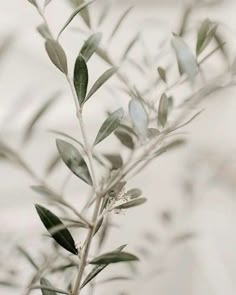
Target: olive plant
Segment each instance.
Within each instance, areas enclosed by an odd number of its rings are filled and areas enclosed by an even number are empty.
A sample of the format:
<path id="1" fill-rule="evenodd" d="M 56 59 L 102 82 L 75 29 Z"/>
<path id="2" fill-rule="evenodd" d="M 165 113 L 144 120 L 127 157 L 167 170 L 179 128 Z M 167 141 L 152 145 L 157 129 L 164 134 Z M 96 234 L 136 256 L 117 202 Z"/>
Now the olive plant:
<path id="1" fill-rule="evenodd" d="M 100 26 L 111 10 L 109 1 L 90 0 L 86 1 L 78 0 L 69 1 L 73 8 L 73 12 L 55 36 L 48 23 L 45 13 L 52 1 L 46 0 L 42 3 L 36 0 L 28 0 L 42 18 L 42 24 L 36 28 L 44 40 L 46 54 L 54 67 L 63 75 L 68 84 L 74 104 L 75 118 L 78 122 L 81 138 L 76 138 L 59 131 L 53 131 L 58 137 L 55 142 L 58 152 L 47 167 L 48 174 L 57 168 L 58 163 L 62 160 L 69 171 L 90 188 L 85 207 L 80 209 L 47 183 L 47 177 L 41 178 L 12 148 L 1 142 L 1 155 L 21 166 L 34 179 L 35 184 L 30 188 L 44 197 L 53 208 L 49 209 L 40 203 L 35 205 L 36 211 L 49 236 L 53 239 L 54 256 L 49 255 L 44 251 L 44 263 L 40 266 L 23 247 L 18 246 L 18 250 L 34 267 L 35 273 L 27 285 L 25 294 L 30 294 L 31 290 L 40 289 L 43 295 L 67 294 L 74 295 L 85 294 L 89 285 L 92 293 L 96 293 L 96 280 L 106 267 L 115 267 L 116 263 L 124 263 L 129 267 L 134 267 L 138 264 L 142 264 L 142 258 L 128 250 L 129 246 L 124 244 L 104 253 L 102 247 L 108 230 L 112 229 L 111 214 L 122 212 L 143 204 L 147 201 L 140 188 L 129 188 L 129 180 L 144 169 L 163 154 L 183 145 L 186 140 L 178 131 L 194 120 L 203 111 L 197 109 L 200 101 L 220 88 L 233 85 L 233 79 L 228 79 L 226 83 L 223 79 L 228 74 L 229 68 L 210 80 L 205 78 L 203 66 L 206 61 L 219 51 L 225 55 L 224 44 L 218 32 L 218 24 L 208 19 L 203 20 L 198 27 L 196 35 L 195 53 L 190 47 L 185 37 L 191 15 L 198 5 L 205 5 L 204 0 L 186 7 L 179 30 L 168 37 L 168 44 L 174 63 L 162 64 L 163 49 L 154 57 L 144 53 L 142 60 L 135 60 L 130 53 L 134 46 L 142 44 L 139 33 L 130 40 L 118 63 L 107 49 L 101 46 L 102 32 L 94 32 L 95 28 L 91 24 L 90 6 L 96 5 L 101 10 L 95 26 Z M 86 127 L 84 116 L 88 102 L 97 106 L 96 96 L 100 88 L 105 87 L 111 79 L 116 79 L 122 86 L 117 86 L 117 90 L 129 96 L 128 109 L 124 106 L 108 112 L 94 139 L 90 141 L 89 131 Z M 73 69 L 70 69 L 67 55 L 60 38 L 79 14 L 88 28 L 89 34 L 75 59 Z M 35 124 L 53 104 L 60 94 L 55 93 L 34 115 L 23 135 L 23 140 L 27 141 L 32 135 Z M 92 59 L 95 54 L 108 65 L 107 70 L 88 88 L 90 73 L 93 69 Z M 142 89 L 122 69 L 124 63 L 128 63 L 133 71 L 139 71 L 148 84 Z M 117 138 L 115 152 L 106 153 L 97 148 L 100 143 L 108 141 L 113 136 Z M 113 38 L 133 9 L 128 7 L 122 14 L 115 25 L 108 40 Z M 179 85 L 187 85 L 191 90 L 181 97 L 177 105 L 174 99 L 175 91 Z M 77 232 L 85 232 L 85 237 L 78 243 L 73 235 Z M 64 288 L 58 288 L 56 283 L 59 278 L 59 274 L 63 276 Z M 52 275 L 58 278 L 53 285 L 47 278 Z M 177 76 L 174 80 L 170 78 L 173 67 Z M 64 214 L 62 218 L 56 215 L 55 208 Z M 155 73 L 151 72 L 151 63 L 156 65 Z M 47 240 L 44 239 L 44 248 L 47 248 Z M 192 237 L 187 234 L 181 238 Z M 78 29 L 77 34 L 82 33 Z"/>

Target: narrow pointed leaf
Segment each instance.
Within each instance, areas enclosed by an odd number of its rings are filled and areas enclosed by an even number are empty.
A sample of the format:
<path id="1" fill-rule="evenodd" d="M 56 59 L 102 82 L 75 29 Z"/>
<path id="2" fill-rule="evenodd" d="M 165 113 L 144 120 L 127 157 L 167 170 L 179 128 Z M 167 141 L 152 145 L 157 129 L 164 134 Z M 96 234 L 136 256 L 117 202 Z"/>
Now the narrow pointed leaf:
<path id="1" fill-rule="evenodd" d="M 92 270 L 87 276 L 81 286 L 81 289 L 86 285 L 94 278 L 105 268 L 110 264 L 103 264 L 95 266 Z M 126 246 L 127 245 L 123 245 L 119 247 L 116 251 L 122 251 Z"/>
<path id="2" fill-rule="evenodd" d="M 99 256 L 88 263 L 93 264 L 97 264 L 99 265 L 104 264 L 108 264 L 122 262 L 137 261 L 139 260 L 137 256 L 134 255 L 126 252 L 115 251 L 113 252 L 109 252 Z"/>
<path id="3" fill-rule="evenodd" d="M 36 270 L 39 270 L 39 268 L 37 264 L 36 264 L 34 260 L 31 256 L 25 249 L 20 246 L 17 247 L 17 248 L 20 253 L 25 257 Z"/>
<path id="4" fill-rule="evenodd" d="M 118 31 L 124 21 L 133 8 L 134 7 L 130 7 L 124 11 L 118 20 L 118 21 L 115 26 L 110 36 L 110 41 L 113 38 Z"/>
<path id="5" fill-rule="evenodd" d="M 44 207 L 37 204 L 38 205 L 35 205 L 37 212 L 42 222 L 50 234 L 50 230 L 51 230 L 56 227 L 61 226 L 64 228 L 60 230 L 50 235 L 55 239 L 57 243 L 63 247 L 65 249 L 73 254 L 77 255 L 77 249 L 76 249 L 74 240 L 68 229 L 65 226 L 61 220 L 53 213 Z"/>
<path id="6" fill-rule="evenodd" d="M 117 67 L 114 67 L 104 72 L 98 79 L 94 84 L 88 94 L 86 98 L 86 102 L 101 86 L 107 82 L 105 81 L 107 81 L 116 73 L 118 69 Z"/>
<path id="7" fill-rule="evenodd" d="M 158 111 L 158 118 L 159 124 L 163 127 L 165 126 L 168 118 L 168 105 L 169 107 L 168 99 L 167 95 L 164 93 L 161 97 L 160 99 Z"/>
<path id="8" fill-rule="evenodd" d="M 127 132 L 119 130 L 116 130 L 114 133 L 115 135 L 121 143 L 122 144 L 128 148 L 130 149 L 134 149 L 134 143 L 133 139 Z"/>
<path id="9" fill-rule="evenodd" d="M 147 113 L 142 104 L 139 100 L 135 99 L 131 99 L 129 105 L 129 113 L 134 127 L 137 132 L 138 133 L 144 136 L 146 135 L 148 126 L 148 117 Z"/>
<path id="10" fill-rule="evenodd" d="M 188 46 L 181 37 L 175 36 L 174 36 L 172 40 L 172 45 L 175 51 L 177 59 L 179 66 L 183 72 L 187 74 L 187 75 L 191 81 L 194 81 L 195 76 L 197 75 L 199 71 L 195 56 L 193 54 Z"/>
<path id="11" fill-rule="evenodd" d="M 83 57 L 86 62 L 87 62 L 97 49 L 101 41 L 102 35 L 101 33 L 98 33 L 91 35 L 85 42 L 80 52 L 80 53 Z"/>
<path id="12" fill-rule="evenodd" d="M 140 33 L 138 33 L 138 34 L 134 36 L 134 37 L 128 44 L 121 58 L 122 61 L 127 57 L 131 50 L 135 45 L 139 39 L 140 37 Z"/>
<path id="13" fill-rule="evenodd" d="M 51 39 L 52 35 L 51 37 L 51 34 L 48 29 L 46 25 L 44 24 L 42 24 L 38 26 L 37 29 L 38 33 L 45 39 L 48 40 L 46 39 Z"/>
<path id="14" fill-rule="evenodd" d="M 147 135 L 148 138 L 151 139 L 155 138 L 160 135 L 160 131 L 158 129 L 154 128 L 148 128 Z"/>
<path id="15" fill-rule="evenodd" d="M 59 43 L 57 41 L 48 39 L 45 43 L 45 47 L 48 55 L 53 64 L 61 71 L 66 74 L 68 73 L 67 60 L 66 55 L 63 49 Z"/>
<path id="16" fill-rule="evenodd" d="M 120 108 L 111 114 L 109 116 L 104 122 L 99 130 L 95 140 L 94 145 L 98 144 L 99 143 L 107 137 L 114 131 L 115 131 L 117 127 L 118 127 L 122 120 L 124 115 L 124 112 L 122 108 Z"/>
<path id="17" fill-rule="evenodd" d="M 128 191 L 127 191 L 126 195 L 131 199 L 135 199 L 141 196 L 142 195 L 142 191 L 139 189 L 137 188 L 133 188 L 135 189 L 132 189 Z"/>
<path id="18" fill-rule="evenodd" d="M 53 0 L 45 0 L 44 5 L 44 7 L 48 6 L 52 1 Z"/>
<path id="19" fill-rule="evenodd" d="M 213 25 L 213 23 L 208 19 L 206 19 L 202 24 L 198 32 L 196 50 L 196 54 L 198 55 L 203 51 L 213 38 L 215 34 L 217 29 L 217 25 Z"/>
<path id="20" fill-rule="evenodd" d="M 166 77 L 166 72 L 164 68 L 160 67 L 158 67 L 157 70 L 162 81 L 166 83 L 167 82 Z"/>
<path id="21" fill-rule="evenodd" d="M 71 144 L 66 142 L 62 140 L 57 139 L 56 142 L 59 153 L 62 159 L 67 166 L 74 174 L 87 183 L 87 184 L 92 185 L 92 181 L 88 167 L 85 161 L 78 150 Z"/>
<path id="22" fill-rule="evenodd" d="M 45 278 L 41 278 L 40 281 L 40 285 L 38 286 L 33 286 L 29 289 L 33 290 L 36 289 L 41 289 L 42 293 L 42 295 L 57 295 L 58 293 L 61 294 L 65 294 L 69 295 L 70 294 L 66 291 L 53 287 L 51 283 L 47 280 Z"/>
<path id="23" fill-rule="evenodd" d="M 122 204 L 114 207 L 113 209 L 127 209 L 129 208 L 138 206 L 144 204 L 146 202 L 146 198 L 137 198 L 139 199 L 134 199 L 125 203 Z"/>
<path id="24" fill-rule="evenodd" d="M 76 60 L 75 66 L 74 69 L 74 84 L 77 95 L 80 104 L 81 106 L 84 102 L 86 97 L 88 82 L 88 71 L 86 63 L 84 57 L 81 55 L 79 55 Z"/>
<path id="25" fill-rule="evenodd" d="M 90 28 L 91 28 L 91 21 L 89 12 L 88 7 L 88 6 L 86 7 L 80 11 L 80 14 L 82 18 L 83 19 L 85 24 Z M 81 5 L 86 1 L 84 0 L 70 0 L 75 8 L 79 7 Z"/>
<path id="26" fill-rule="evenodd" d="M 36 0 L 28 0 L 28 2 L 35 6 L 36 7 L 37 7 L 37 3 Z"/>
<path id="27" fill-rule="evenodd" d="M 28 123 L 26 130 L 24 132 L 23 137 L 23 141 L 26 142 L 31 138 L 35 126 L 42 117 L 52 106 L 57 100 L 59 96 L 59 93 L 55 93 L 44 103 L 42 104 L 36 112 Z"/>
<path id="28" fill-rule="evenodd" d="M 110 0 L 103 0 L 104 4 L 103 2 L 103 7 L 102 7 L 98 20 L 98 24 L 96 25 L 100 26 L 106 18 L 110 10 L 111 6 L 111 4 L 112 4 Z"/>
<path id="29" fill-rule="evenodd" d="M 112 167 L 112 169 L 118 169 L 122 167 L 123 166 L 123 162 L 122 157 L 118 154 L 104 154 L 104 157 L 111 163 Z"/>
<path id="30" fill-rule="evenodd" d="M 70 16 L 66 22 L 63 26 L 58 35 L 57 39 L 59 38 L 62 33 L 75 17 L 77 15 L 84 9 L 93 2 L 96 0 L 90 0 L 88 1 L 87 1 L 78 6 Z"/>

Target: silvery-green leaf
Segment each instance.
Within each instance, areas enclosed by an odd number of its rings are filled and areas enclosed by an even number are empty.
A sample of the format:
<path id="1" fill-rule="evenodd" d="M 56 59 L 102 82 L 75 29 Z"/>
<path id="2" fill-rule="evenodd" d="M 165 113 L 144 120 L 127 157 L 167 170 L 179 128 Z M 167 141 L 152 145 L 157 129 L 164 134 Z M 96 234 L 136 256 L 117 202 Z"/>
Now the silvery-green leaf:
<path id="1" fill-rule="evenodd" d="M 160 67 L 158 67 L 157 70 L 162 81 L 164 81 L 166 84 L 167 79 L 166 81 L 166 72 L 164 68 Z"/>
<path id="2" fill-rule="evenodd" d="M 103 49 L 99 47 L 98 47 L 96 51 L 96 54 L 104 61 L 110 65 L 113 66 L 113 63 L 111 58 L 107 52 Z"/>
<path id="3" fill-rule="evenodd" d="M 147 133 L 148 138 L 151 139 L 156 137 L 160 135 L 160 131 L 158 129 L 154 128 L 148 128 Z"/>
<path id="4" fill-rule="evenodd" d="M 168 117 L 168 111 L 169 103 L 167 95 L 164 93 L 161 97 L 160 99 L 158 111 L 158 120 L 162 127 L 164 127 L 166 124 Z"/>
<path id="5" fill-rule="evenodd" d="M 116 206 L 112 209 L 127 209 L 129 208 L 138 206 L 144 204 L 146 202 L 146 198 L 139 198 L 131 200 L 119 205 Z"/>
<path id="6" fill-rule="evenodd" d="M 184 73 L 186 73 L 190 80 L 193 81 L 199 71 L 198 65 L 195 57 L 188 46 L 181 37 L 175 36 L 174 36 L 172 40 L 172 45 L 175 51 L 177 59 L 179 66 Z"/>
<path id="7" fill-rule="evenodd" d="M 131 50 L 137 42 L 138 41 L 140 37 L 140 33 L 139 33 L 135 35 L 133 39 L 131 39 L 131 40 L 128 44 L 125 50 L 124 51 L 123 56 L 122 54 L 121 61 L 125 60 Z"/>
<path id="8" fill-rule="evenodd" d="M 45 0 L 44 4 L 44 8 L 45 7 L 51 3 L 53 1 L 51 0 Z"/>
<path id="9" fill-rule="evenodd" d="M 96 33 L 92 35 L 85 41 L 85 42 L 80 52 L 80 53 L 84 58 L 87 63 L 88 61 L 93 54 L 97 49 L 101 41 L 102 35 L 101 33 Z"/>
<path id="10" fill-rule="evenodd" d="M 73 145 L 62 140 L 57 139 L 56 142 L 59 153 L 62 159 L 69 169 L 77 176 L 88 184 L 93 185 L 89 170 L 87 165 L 80 153 Z"/>
<path id="11" fill-rule="evenodd" d="M 129 113 L 134 127 L 138 134 L 145 136 L 147 134 L 148 122 L 148 116 L 146 111 L 144 107 L 141 102 L 137 99 L 134 98 L 130 100 L 129 105 Z"/>
<path id="12" fill-rule="evenodd" d="M 94 278 L 105 268 L 110 264 L 102 264 L 100 265 L 96 265 L 92 270 L 87 276 L 81 286 L 81 289 L 86 285 Z M 121 246 L 117 249 L 115 250 L 118 251 L 122 251 L 126 246 L 127 245 L 123 245 Z"/>
<path id="13" fill-rule="evenodd" d="M 118 20 L 118 21 L 115 26 L 110 36 L 110 41 L 113 38 L 118 31 L 121 26 L 123 22 L 126 18 L 133 8 L 134 7 L 130 7 L 123 12 Z"/>
<path id="14" fill-rule="evenodd" d="M 82 106 L 85 101 L 86 96 L 87 92 L 88 80 L 88 71 L 86 63 L 83 56 L 81 55 L 79 55 L 76 60 L 74 70 L 74 84 L 78 99 L 80 105 Z"/>
<path id="15" fill-rule="evenodd" d="M 98 144 L 112 133 L 114 132 L 121 122 L 123 118 L 124 114 L 124 112 L 122 108 L 119 108 L 119 109 L 110 114 L 108 117 L 104 122 L 99 130 L 95 140 L 94 145 Z"/>
<path id="16" fill-rule="evenodd" d="M 46 169 L 45 167 L 45 171 L 46 175 L 48 175 L 52 173 L 60 162 L 61 158 L 59 154 L 58 156 L 58 153 L 52 156 L 52 157 L 47 164 Z"/>
<path id="17" fill-rule="evenodd" d="M 60 196 L 50 189 L 46 187 L 43 185 L 34 185 L 30 187 L 32 190 L 38 193 L 43 196 L 49 198 L 53 198 L 51 199 L 56 200 L 60 199 Z"/>
<path id="18" fill-rule="evenodd" d="M 68 71 L 66 54 L 61 46 L 58 42 L 54 40 L 48 39 L 45 43 L 45 47 L 48 55 L 53 64 L 61 71 L 67 75 Z"/>
<path id="19" fill-rule="evenodd" d="M 51 38 L 51 34 L 48 29 L 48 27 L 44 24 L 42 24 L 38 26 L 37 29 L 38 33 L 45 39 L 46 39 L 46 40 Z"/>
<path id="20" fill-rule="evenodd" d="M 53 94 L 47 101 L 40 106 L 40 107 L 32 117 L 28 123 L 23 135 L 23 141 L 26 142 L 31 138 L 35 126 L 42 117 L 52 106 L 57 100 L 59 96 L 59 95 L 58 91 L 57 93 Z"/>
<path id="21" fill-rule="evenodd" d="M 37 1 L 35 0 L 28 0 L 28 2 L 35 6 L 36 8 L 37 6 Z"/>
<path id="22" fill-rule="evenodd" d="M 53 213 L 44 207 L 39 205 L 35 205 L 38 214 L 42 222 L 48 231 L 58 244 L 62 246 L 65 249 L 73 254 L 77 255 L 77 249 L 76 249 L 74 240 L 72 236 L 69 231 L 60 219 Z M 63 227 L 62 228 L 62 229 L 55 231 L 57 232 L 51 233 L 51 232 L 54 228 L 59 226 Z"/>
<path id="23" fill-rule="evenodd" d="M 101 10 L 101 12 L 98 19 L 98 23 L 97 26 L 100 26 L 106 18 L 109 12 L 112 2 L 109 0 L 103 0 L 103 6 Z"/>
<path id="24" fill-rule="evenodd" d="M 62 33 L 75 17 L 78 14 L 89 5 L 96 0 L 90 0 L 88 1 L 87 1 L 78 6 L 70 16 L 66 22 L 63 26 L 58 35 L 57 39 L 59 38 Z"/>
<path id="25" fill-rule="evenodd" d="M 28 260 L 28 263 L 29 261 L 31 265 L 37 270 L 39 270 L 39 268 L 37 264 L 36 264 L 34 260 L 28 252 L 27 250 L 20 246 L 17 246 L 17 249 L 21 254 L 22 255 Z"/>
<path id="26" fill-rule="evenodd" d="M 101 255 L 95 258 L 91 261 L 88 263 L 93 264 L 98 264 L 98 265 L 115 263 L 122 262 L 138 261 L 139 260 L 138 257 L 132 254 L 125 252 L 116 251 L 112 252 L 109 252 Z"/>
<path id="27" fill-rule="evenodd" d="M 141 196 L 142 195 L 142 191 L 140 189 L 136 188 L 132 189 L 129 189 L 131 190 L 127 191 L 126 195 L 131 199 L 135 199 Z"/>
<path id="28" fill-rule="evenodd" d="M 127 132 L 119 130 L 116 130 L 114 133 L 115 135 L 121 143 L 125 146 L 130 149 L 134 149 L 134 143 L 133 139 Z"/>
<path id="29" fill-rule="evenodd" d="M 104 154 L 104 157 L 111 163 L 112 167 L 112 169 L 118 169 L 122 167 L 123 165 L 123 161 L 120 155 L 118 154 Z"/>
<path id="30" fill-rule="evenodd" d="M 58 293 L 61 294 L 65 294 L 69 295 L 69 293 L 63 290 L 58 289 L 53 286 L 52 285 L 47 279 L 43 278 L 41 278 L 40 281 L 40 285 L 38 286 L 33 286 L 29 289 L 33 290 L 36 289 L 41 289 L 42 293 L 42 295 L 57 295 Z"/>
<path id="31" fill-rule="evenodd" d="M 101 86 L 103 86 L 107 80 L 108 80 L 116 73 L 118 69 L 117 67 L 114 67 L 106 71 L 99 77 L 90 90 L 86 98 L 86 102 Z"/>
<path id="32" fill-rule="evenodd" d="M 86 25 L 90 28 L 91 28 L 91 23 L 90 16 L 89 12 L 88 7 L 86 7 L 82 10 L 81 10 L 80 14 Z M 84 0 L 70 0 L 75 8 L 79 7 L 81 5 L 86 1 Z"/>
<path id="33" fill-rule="evenodd" d="M 203 51 L 213 38 L 217 29 L 217 25 L 213 25 L 213 23 L 208 19 L 206 19 L 202 24 L 198 32 L 196 50 L 196 54 L 198 55 Z"/>

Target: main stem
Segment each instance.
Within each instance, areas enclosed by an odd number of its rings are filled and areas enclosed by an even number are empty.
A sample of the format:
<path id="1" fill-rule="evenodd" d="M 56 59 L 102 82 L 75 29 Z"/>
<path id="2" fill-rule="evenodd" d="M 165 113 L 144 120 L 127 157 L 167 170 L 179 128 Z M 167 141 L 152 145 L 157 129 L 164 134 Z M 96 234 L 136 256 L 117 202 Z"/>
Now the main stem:
<path id="1" fill-rule="evenodd" d="M 93 162 L 92 149 L 88 141 L 87 135 L 83 120 L 82 111 L 80 106 L 78 100 L 72 80 L 67 75 L 67 79 L 69 83 L 73 96 L 76 107 L 76 114 L 79 121 L 85 148 L 87 155 L 92 178 L 93 182 L 93 187 L 95 195 L 97 196 L 91 224 L 90 228 L 89 228 L 84 247 L 82 251 L 79 268 L 78 274 L 76 280 L 72 294 L 73 295 L 80 295 L 80 288 L 84 271 L 92 242 L 93 238 L 100 207 L 102 199 L 102 194 L 99 194 Z"/>

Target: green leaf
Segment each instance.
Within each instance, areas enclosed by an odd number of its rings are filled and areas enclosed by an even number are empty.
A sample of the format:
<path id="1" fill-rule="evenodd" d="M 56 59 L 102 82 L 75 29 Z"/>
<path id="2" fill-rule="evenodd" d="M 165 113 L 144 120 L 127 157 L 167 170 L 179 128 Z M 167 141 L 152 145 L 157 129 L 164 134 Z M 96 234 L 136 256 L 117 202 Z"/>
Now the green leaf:
<path id="1" fill-rule="evenodd" d="M 111 6 L 111 4 L 112 4 L 110 0 L 103 0 L 101 11 L 98 19 L 98 23 L 97 26 L 100 26 L 106 18 L 110 10 Z"/>
<path id="2" fill-rule="evenodd" d="M 78 6 L 70 16 L 66 22 L 63 26 L 58 35 L 57 39 L 59 39 L 59 38 L 62 33 L 75 17 L 75 16 L 81 12 L 89 5 L 96 0 L 90 0 L 88 1 L 87 1 Z"/>
<path id="3" fill-rule="evenodd" d="M 116 67 L 112 67 L 112 68 L 106 71 L 99 77 L 90 90 L 86 98 L 86 101 L 104 84 L 117 72 L 118 68 Z"/>
<path id="4" fill-rule="evenodd" d="M 191 81 L 195 81 L 194 80 L 199 71 L 198 65 L 195 57 L 188 46 L 181 37 L 175 36 L 174 36 L 172 40 L 172 45 L 175 51 L 178 63 L 181 70 L 182 71 L 187 74 L 187 75 Z"/>
<path id="5" fill-rule="evenodd" d="M 59 96 L 59 95 L 58 91 L 57 93 L 53 94 L 47 101 L 40 106 L 40 107 L 32 117 L 27 126 L 26 130 L 24 132 L 23 137 L 23 141 L 26 142 L 31 138 L 35 126 L 45 113 L 49 110 L 51 106 L 55 103 Z"/>
<path id="6" fill-rule="evenodd" d="M 50 175 L 53 172 L 60 162 L 61 159 L 60 154 L 59 156 L 57 152 L 56 154 L 52 156 L 52 157 L 47 164 L 47 165 L 45 169 L 45 173 L 46 175 Z"/>
<path id="7" fill-rule="evenodd" d="M 90 28 L 91 28 L 91 23 L 90 16 L 89 12 L 88 7 L 85 7 L 80 13 L 80 14 L 86 25 Z M 73 6 L 77 8 L 78 7 L 84 3 L 86 1 L 82 0 L 70 0 L 71 3 L 72 1 Z"/>
<path id="8" fill-rule="evenodd" d="M 142 104 L 139 100 L 133 98 L 133 99 L 130 100 L 129 105 L 129 113 L 134 127 L 137 132 L 138 133 L 144 136 L 147 134 L 148 122 L 148 116 L 146 111 Z"/>
<path id="9" fill-rule="evenodd" d="M 122 262 L 138 261 L 139 260 L 137 256 L 134 255 L 126 252 L 114 251 L 113 252 L 109 252 L 99 256 L 88 263 L 93 264 L 97 264 L 99 265 L 104 264 L 108 264 Z"/>
<path id="10" fill-rule="evenodd" d="M 49 33 L 48 27 L 44 24 L 42 24 L 38 26 L 37 29 L 38 33 L 45 39 L 48 40 L 46 39 L 51 39 L 51 36 L 52 38 L 50 31 Z"/>
<path id="11" fill-rule="evenodd" d="M 139 199 L 134 199 L 132 200 L 117 206 L 113 207 L 113 209 L 127 209 L 133 207 L 135 207 L 141 205 L 146 202 L 146 198 L 137 198 Z"/>
<path id="12" fill-rule="evenodd" d="M 125 50 L 124 51 L 124 52 L 121 58 L 122 61 L 126 58 L 131 50 L 137 42 L 138 41 L 140 37 L 140 33 L 139 33 L 135 35 L 133 39 L 129 42 Z"/>
<path id="13" fill-rule="evenodd" d="M 117 126 L 118 127 L 122 120 L 124 115 L 124 112 L 122 108 L 119 108 L 119 109 L 115 111 L 111 114 L 109 116 L 104 122 L 99 130 L 95 140 L 94 145 L 98 144 L 99 143 L 107 137 L 116 130 Z"/>
<path id="14" fill-rule="evenodd" d="M 81 106 L 82 106 L 85 101 L 87 91 L 88 81 L 88 71 L 86 63 L 84 57 L 81 55 L 79 55 L 76 60 L 75 66 L 74 69 L 74 84 L 78 99 Z"/>
<path id="15" fill-rule="evenodd" d="M 213 25 L 213 23 L 208 19 L 206 19 L 202 24 L 198 32 L 196 50 L 196 54 L 198 55 L 203 51 L 213 38 L 215 35 L 217 29 L 217 25 Z"/>
<path id="16" fill-rule="evenodd" d="M 38 214 L 42 222 L 48 231 L 58 244 L 62 246 L 65 249 L 73 254 L 77 255 L 77 249 L 76 249 L 74 240 L 70 232 L 69 231 L 60 219 L 53 213 L 47 209 L 37 204 L 35 206 Z M 60 226 L 64 227 L 63 228 L 52 234 L 51 233 L 51 232 L 54 228 Z"/>
<path id="17" fill-rule="evenodd" d="M 56 200 L 60 199 L 60 196 L 53 191 L 43 185 L 34 185 L 30 187 L 33 191 L 45 197 L 50 198 L 54 200 Z"/>
<path id="18" fill-rule="evenodd" d="M 18 251 L 25 257 L 36 270 L 39 270 L 39 268 L 37 264 L 36 264 L 34 260 L 31 256 L 25 249 L 20 246 L 17 246 Z"/>
<path id="19" fill-rule="evenodd" d="M 113 62 L 109 54 L 103 49 L 99 47 L 98 47 L 96 51 L 96 54 L 104 61 L 108 64 L 112 66 L 113 66 Z"/>
<path id="20" fill-rule="evenodd" d="M 105 268 L 109 265 L 105 264 L 103 265 L 101 265 L 95 266 L 85 279 L 82 284 L 81 287 L 81 289 L 86 285 L 94 278 Z"/>
<path id="21" fill-rule="evenodd" d="M 44 5 L 44 7 L 48 6 L 52 1 L 53 0 L 45 0 Z"/>
<path id="22" fill-rule="evenodd" d="M 35 6 L 36 7 L 37 7 L 37 3 L 36 0 L 28 0 L 28 2 Z"/>
<path id="23" fill-rule="evenodd" d="M 36 289 L 41 289 L 42 293 L 42 295 L 57 295 L 57 293 L 61 294 L 65 294 L 69 295 L 69 293 L 63 290 L 58 289 L 52 286 L 52 285 L 49 281 L 44 278 L 41 278 L 40 281 L 40 285 L 33 286 L 29 289 L 33 290 Z"/>
<path id="24" fill-rule="evenodd" d="M 127 191 L 126 195 L 131 199 L 135 199 L 141 196 L 142 195 L 142 191 L 140 189 L 136 188 L 132 189 L 129 189 L 131 190 Z"/>
<path id="25" fill-rule="evenodd" d="M 158 129 L 154 128 L 148 128 L 147 133 L 148 138 L 151 139 L 152 139 L 160 135 L 160 131 Z"/>
<path id="26" fill-rule="evenodd" d="M 121 143 L 125 146 L 130 149 L 134 149 L 134 143 L 133 139 L 127 132 L 119 130 L 116 130 L 114 133 L 115 135 Z"/>
<path id="27" fill-rule="evenodd" d="M 161 97 L 160 99 L 158 111 L 158 120 L 161 126 L 164 127 L 166 124 L 168 117 L 168 113 L 169 101 L 167 95 L 164 93 Z"/>
<path id="28" fill-rule="evenodd" d="M 157 70 L 162 81 L 166 83 L 167 82 L 166 77 L 166 72 L 164 68 L 160 67 L 158 67 Z"/>
<path id="29" fill-rule="evenodd" d="M 62 159 L 69 169 L 77 176 L 88 184 L 92 186 L 93 185 L 89 170 L 86 163 L 80 153 L 73 145 L 62 140 L 57 139 L 56 142 L 59 153 Z"/>
<path id="30" fill-rule="evenodd" d="M 134 7 L 130 7 L 124 11 L 118 20 L 118 21 L 115 26 L 114 29 L 113 29 L 109 39 L 111 40 L 115 35 L 118 31 L 124 21 L 133 8 Z"/>
<path id="31" fill-rule="evenodd" d="M 101 41 L 102 35 L 101 33 L 96 33 L 92 35 L 85 41 L 85 42 L 79 54 L 83 56 L 85 61 L 88 62 L 88 61 L 93 54 L 97 49 Z"/>
<path id="32" fill-rule="evenodd" d="M 61 71 L 67 75 L 68 73 L 67 60 L 66 55 L 63 49 L 60 44 L 57 41 L 49 39 L 45 41 L 45 47 L 48 55 L 53 64 Z"/>
<path id="33" fill-rule="evenodd" d="M 87 276 L 81 286 L 81 289 L 86 285 L 94 278 L 105 268 L 110 264 L 101 264 L 103 265 L 98 265 L 93 268 L 92 270 Z M 121 246 L 117 249 L 115 250 L 118 251 L 122 251 L 126 246 L 127 245 L 123 245 Z"/>
<path id="34" fill-rule="evenodd" d="M 118 154 L 104 154 L 104 157 L 111 163 L 112 167 L 112 169 L 118 169 L 122 167 L 123 165 L 123 161 L 120 155 Z"/>

